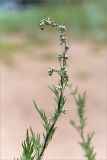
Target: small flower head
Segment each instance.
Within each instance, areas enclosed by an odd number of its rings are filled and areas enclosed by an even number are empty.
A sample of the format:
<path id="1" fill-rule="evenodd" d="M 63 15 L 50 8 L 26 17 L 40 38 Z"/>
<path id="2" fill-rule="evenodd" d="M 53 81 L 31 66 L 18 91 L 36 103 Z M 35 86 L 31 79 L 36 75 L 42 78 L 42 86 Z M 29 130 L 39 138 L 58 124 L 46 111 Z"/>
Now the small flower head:
<path id="1" fill-rule="evenodd" d="M 66 27 L 62 25 L 60 25 L 59 28 L 60 31 L 63 32 L 67 31 Z"/>
<path id="2" fill-rule="evenodd" d="M 44 30 L 44 24 L 45 26 L 43 19 L 40 24 L 41 31 L 42 30 Z"/>
<path id="3" fill-rule="evenodd" d="M 65 49 L 66 53 L 69 49 L 69 45 L 66 44 Z"/>
<path id="4" fill-rule="evenodd" d="M 47 25 L 51 25 L 52 24 L 52 20 L 51 22 L 50 17 L 48 17 L 48 20 L 45 20 L 45 24 Z"/>
<path id="5" fill-rule="evenodd" d="M 69 57 L 70 56 L 66 54 L 64 58 L 67 60 Z"/>
<path id="6" fill-rule="evenodd" d="M 55 91 L 60 92 L 62 91 L 62 87 L 59 85 L 58 84 L 55 88 Z"/>
<path id="7" fill-rule="evenodd" d="M 48 70 L 48 75 L 51 76 L 52 76 L 52 75 L 55 70 L 55 69 L 50 67 Z"/>
<path id="8" fill-rule="evenodd" d="M 61 52 L 58 56 L 58 60 L 59 58 L 60 62 L 63 57 L 63 54 Z"/>

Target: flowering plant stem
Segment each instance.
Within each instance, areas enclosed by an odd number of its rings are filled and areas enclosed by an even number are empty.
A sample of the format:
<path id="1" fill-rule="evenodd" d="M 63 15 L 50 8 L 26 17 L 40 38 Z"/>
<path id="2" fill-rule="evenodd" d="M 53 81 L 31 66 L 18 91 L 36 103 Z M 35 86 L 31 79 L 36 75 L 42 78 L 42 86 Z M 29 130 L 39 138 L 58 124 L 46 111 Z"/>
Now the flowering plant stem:
<path id="1" fill-rule="evenodd" d="M 20 156 L 20 160 L 41 160 L 44 154 L 44 152 L 49 143 L 52 139 L 57 127 L 55 126 L 57 121 L 62 113 L 65 113 L 65 105 L 66 99 L 64 95 L 64 92 L 66 87 L 68 83 L 68 77 L 67 72 L 68 68 L 67 61 L 68 57 L 67 53 L 69 49 L 69 48 L 66 36 L 66 27 L 62 25 L 58 25 L 55 21 L 49 18 L 47 19 L 48 20 L 44 19 L 40 22 L 40 26 L 41 30 L 44 30 L 45 26 L 50 26 L 58 30 L 59 32 L 60 42 L 62 46 L 63 44 L 64 49 L 63 52 L 58 55 L 59 67 L 60 68 L 54 68 L 50 67 L 48 71 L 48 75 L 50 76 L 54 73 L 58 74 L 60 78 L 57 86 L 50 87 L 51 90 L 54 94 L 55 106 L 55 110 L 48 117 L 43 109 L 39 109 L 34 100 L 34 105 L 41 118 L 43 123 L 42 123 L 45 130 L 45 131 L 43 134 L 43 142 L 41 142 L 40 138 L 40 134 L 35 135 L 31 127 L 30 128 L 30 136 L 28 130 L 27 131 L 26 139 L 25 140 L 22 144 L 23 148 L 23 153 L 21 157 Z"/>
<path id="2" fill-rule="evenodd" d="M 55 96 L 55 99 L 57 104 L 57 108 L 56 108 L 54 113 L 52 119 L 50 117 L 49 123 L 49 127 L 48 125 L 49 129 L 47 131 L 45 136 L 44 137 L 44 141 L 42 147 L 42 148 L 39 155 L 38 156 L 37 160 L 40 160 L 43 155 L 44 152 L 50 140 L 50 136 L 52 140 L 52 138 L 53 134 L 56 129 L 55 125 L 59 117 L 62 112 L 65 112 L 64 106 L 65 102 L 64 91 L 68 81 L 67 70 L 66 62 L 67 58 L 66 57 L 68 48 L 67 41 L 65 37 L 66 27 L 64 26 L 59 25 L 54 21 L 49 19 L 51 18 L 48 18 L 48 20 L 44 19 L 41 21 L 40 26 L 42 30 L 44 29 L 45 25 L 48 25 L 57 28 L 55 29 L 59 29 L 60 33 L 60 38 L 61 44 L 64 44 L 64 49 L 63 53 L 59 55 L 58 59 L 60 63 L 60 67 L 59 69 L 51 68 L 48 70 L 48 74 L 51 76 L 53 73 L 54 72 L 58 73 L 60 76 L 60 78 L 59 83 L 57 87 L 52 88 L 50 89 L 54 92 Z"/>

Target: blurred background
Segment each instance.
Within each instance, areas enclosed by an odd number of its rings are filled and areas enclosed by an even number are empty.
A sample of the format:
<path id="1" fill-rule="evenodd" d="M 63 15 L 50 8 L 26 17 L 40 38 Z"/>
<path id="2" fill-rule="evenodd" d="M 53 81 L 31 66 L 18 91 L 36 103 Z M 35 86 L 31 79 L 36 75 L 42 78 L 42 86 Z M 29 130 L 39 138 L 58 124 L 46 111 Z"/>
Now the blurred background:
<path id="1" fill-rule="evenodd" d="M 95 135 L 93 141 L 97 155 L 97 160 L 106 160 L 107 156 L 106 152 L 107 142 L 106 135 L 107 127 L 106 120 L 107 122 L 106 113 L 107 110 L 106 101 L 107 88 L 106 83 L 106 75 L 107 35 L 107 0 L 0 0 L 0 96 L 1 123 L 0 140 L 0 160 L 10 160 L 21 155 L 22 149 L 21 145 L 26 133 L 26 129 L 32 126 L 33 130 L 42 134 L 43 130 L 40 119 L 33 106 L 32 99 L 36 101 L 38 106 L 44 108 L 48 115 L 54 108 L 54 102 L 52 98 L 52 94 L 47 85 L 52 85 L 57 83 L 57 79 L 55 76 L 49 77 L 47 73 L 48 67 L 58 66 L 57 57 L 58 53 L 61 51 L 58 34 L 55 30 L 48 28 L 44 31 L 39 30 L 39 24 L 41 19 L 49 17 L 56 20 L 60 24 L 66 25 L 68 29 L 67 33 L 69 39 L 70 51 L 69 70 L 70 82 L 77 86 L 81 92 L 85 90 L 87 91 L 87 116 L 89 119 L 89 124 L 86 131 L 95 131 Z M 80 138 L 74 129 L 70 126 L 69 122 L 70 118 L 78 120 L 76 114 L 76 108 L 73 99 L 67 91 L 66 94 L 67 98 L 67 102 L 66 106 L 68 111 L 66 115 L 63 115 L 57 123 L 58 129 L 52 141 L 46 151 L 43 159 L 50 160 L 66 159 L 73 160 L 81 160 L 83 157 L 83 152 L 78 144 Z"/>

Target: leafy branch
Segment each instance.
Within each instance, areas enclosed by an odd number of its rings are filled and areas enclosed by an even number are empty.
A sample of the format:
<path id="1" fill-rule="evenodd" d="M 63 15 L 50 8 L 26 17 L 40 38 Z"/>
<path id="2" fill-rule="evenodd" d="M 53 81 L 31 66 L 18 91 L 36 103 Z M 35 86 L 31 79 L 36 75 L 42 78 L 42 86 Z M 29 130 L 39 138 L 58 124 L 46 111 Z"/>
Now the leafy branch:
<path id="1" fill-rule="evenodd" d="M 40 25 L 41 30 L 45 30 L 45 26 L 49 26 L 56 29 L 59 32 L 60 44 L 63 45 L 63 50 L 58 56 L 59 67 L 58 68 L 50 67 L 48 70 L 48 75 L 52 77 L 53 73 L 59 75 L 59 80 L 57 86 L 55 86 L 49 87 L 52 92 L 54 95 L 55 107 L 53 112 L 48 116 L 47 116 L 46 112 L 42 109 L 41 109 L 36 105 L 35 100 L 33 100 L 34 106 L 40 117 L 42 121 L 42 124 L 44 128 L 43 136 L 42 138 L 43 140 L 41 142 L 41 135 L 39 134 L 35 134 L 30 126 L 30 129 L 26 131 L 28 132 L 26 134 L 26 138 L 22 144 L 23 150 L 22 156 L 20 156 L 20 160 L 42 160 L 45 151 L 48 145 L 52 139 L 54 134 L 55 134 L 56 128 L 57 130 L 56 124 L 58 120 L 61 115 L 66 113 L 65 105 L 66 101 L 66 97 L 64 95 L 65 88 L 68 86 L 69 78 L 67 73 L 68 69 L 68 66 L 67 61 L 69 57 L 67 53 L 69 49 L 66 33 L 67 30 L 65 26 L 61 25 L 60 25 L 55 21 L 48 18 L 49 19 L 45 19 L 41 20 Z M 85 134 L 85 129 L 87 122 L 87 117 L 85 116 L 86 102 L 86 93 L 85 91 L 82 95 L 77 92 L 77 88 L 74 88 L 71 84 L 70 86 L 70 90 L 76 104 L 77 113 L 79 120 L 79 124 L 78 124 L 73 120 L 70 121 L 71 124 L 76 130 L 79 134 L 81 138 L 81 142 L 79 142 L 79 143 L 84 151 L 86 159 L 89 160 L 96 160 L 96 153 L 94 152 L 94 148 L 92 145 L 92 140 L 94 133 L 91 133 Z"/>
<path id="2" fill-rule="evenodd" d="M 81 138 L 81 142 L 79 142 L 79 143 L 83 150 L 84 150 L 85 156 L 87 159 L 88 160 L 95 160 L 96 158 L 96 153 L 94 151 L 94 147 L 92 145 L 92 140 L 94 133 L 93 131 L 93 133 L 89 133 L 86 135 L 85 136 L 85 131 L 84 131 L 87 124 L 87 119 L 85 115 L 86 101 L 86 92 L 82 93 L 84 94 L 80 94 L 77 92 L 77 88 L 73 87 L 75 86 L 70 85 L 69 88 L 70 86 L 71 95 L 72 93 L 77 109 L 76 107 L 78 118 L 79 116 L 79 124 L 78 124 L 73 120 L 70 121 L 71 125 L 76 129 L 79 134 Z"/>
<path id="3" fill-rule="evenodd" d="M 65 107 L 66 97 L 65 99 L 64 92 L 66 87 L 68 83 L 68 77 L 67 72 L 68 68 L 67 61 L 68 57 L 67 53 L 69 49 L 69 48 L 66 36 L 66 32 L 67 30 L 65 26 L 61 25 L 54 21 L 49 18 L 47 19 L 48 20 L 44 19 L 40 22 L 40 26 L 41 30 L 44 30 L 45 26 L 50 26 L 58 30 L 59 31 L 60 43 L 60 44 L 64 46 L 64 48 L 63 52 L 58 55 L 59 67 L 60 68 L 54 68 L 50 67 L 48 70 L 48 75 L 51 76 L 55 73 L 59 75 L 59 81 L 57 86 L 50 87 L 50 88 L 54 95 L 55 105 L 55 109 L 48 117 L 43 109 L 39 109 L 36 104 L 34 99 L 33 102 L 36 109 L 39 114 L 42 121 L 43 126 L 45 130 L 43 134 L 43 142 L 41 142 L 41 139 L 40 134 L 35 135 L 31 127 L 30 130 L 30 136 L 28 131 L 27 129 L 26 140 L 22 143 L 23 149 L 23 153 L 21 157 L 20 156 L 20 160 L 41 160 L 44 154 L 44 152 L 49 143 L 52 139 L 55 132 L 57 128 L 56 125 L 56 123 L 59 118 L 61 114 L 66 112 Z"/>

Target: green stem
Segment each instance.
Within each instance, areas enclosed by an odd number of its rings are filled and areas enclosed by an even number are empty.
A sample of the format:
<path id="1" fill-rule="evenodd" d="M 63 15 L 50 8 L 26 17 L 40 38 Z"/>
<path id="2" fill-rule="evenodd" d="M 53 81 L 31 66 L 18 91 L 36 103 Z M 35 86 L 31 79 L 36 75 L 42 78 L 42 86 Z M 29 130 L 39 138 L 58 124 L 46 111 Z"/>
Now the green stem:
<path id="1" fill-rule="evenodd" d="M 39 155 L 38 156 L 37 160 L 41 160 L 41 159 L 48 144 L 49 140 L 51 134 L 53 129 L 54 129 L 56 123 L 62 111 L 61 110 L 61 106 L 63 95 L 66 85 L 64 82 L 64 78 L 63 75 L 60 75 L 60 82 L 59 86 L 61 86 L 60 94 L 59 99 L 57 104 L 57 108 L 56 115 L 54 118 L 49 130 L 47 131 L 43 144 L 42 149 Z M 44 20 L 46 19 L 42 20 L 42 22 L 40 24 L 41 29 L 43 30 L 45 25 L 51 25 L 53 28 L 53 26 L 59 30 L 60 30 L 61 35 L 64 36 L 63 33 L 64 32 L 66 31 L 66 27 L 64 26 L 58 25 L 55 21 L 51 21 L 48 17 L 48 20 Z M 65 55 L 67 51 L 66 50 L 66 40 L 64 44 L 64 49 L 63 56 L 62 60 L 59 60 L 60 66 L 60 70 L 63 70 L 65 65 L 66 65 L 66 62 Z M 62 38 L 60 41 L 62 42 Z"/>
<path id="2" fill-rule="evenodd" d="M 51 132 L 55 125 L 61 113 L 60 111 L 60 107 L 62 96 L 62 95 L 61 93 L 58 105 L 58 108 L 57 117 L 55 117 L 55 118 L 52 125 L 51 126 L 49 130 L 46 135 L 43 146 L 42 150 L 37 160 L 41 160 L 41 159 L 48 144 L 48 142 Z"/>
<path id="3" fill-rule="evenodd" d="M 58 101 L 57 112 L 58 110 L 57 115 L 54 120 L 53 123 L 50 128 L 46 135 L 42 149 L 41 154 L 40 152 L 39 156 L 37 160 L 41 160 L 41 159 L 48 144 L 48 142 L 51 132 L 53 129 L 61 113 L 60 106 L 61 106 L 61 102 L 63 95 L 64 91 L 63 87 L 64 87 L 63 77 L 61 75 L 60 79 L 61 77 L 60 82 L 60 84 L 62 89 L 60 94 L 59 103 Z M 64 57 L 63 60 L 63 66 L 61 67 L 64 67 Z"/>

